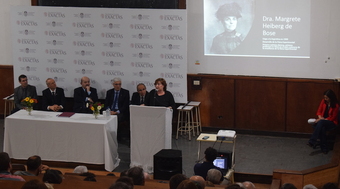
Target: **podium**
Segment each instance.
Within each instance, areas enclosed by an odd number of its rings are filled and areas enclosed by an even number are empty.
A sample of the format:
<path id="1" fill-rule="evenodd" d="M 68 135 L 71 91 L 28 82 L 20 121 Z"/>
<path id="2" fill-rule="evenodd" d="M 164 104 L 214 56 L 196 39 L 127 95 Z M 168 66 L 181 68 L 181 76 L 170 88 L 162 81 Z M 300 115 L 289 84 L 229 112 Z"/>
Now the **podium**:
<path id="1" fill-rule="evenodd" d="M 171 149 L 172 127 L 172 109 L 164 107 L 144 106 L 138 106 L 130 105 L 130 120 L 131 142 L 131 162 L 130 167 L 137 166 L 142 166 L 145 172 L 152 173 L 153 171 L 153 156 L 158 152 L 163 149 Z"/>

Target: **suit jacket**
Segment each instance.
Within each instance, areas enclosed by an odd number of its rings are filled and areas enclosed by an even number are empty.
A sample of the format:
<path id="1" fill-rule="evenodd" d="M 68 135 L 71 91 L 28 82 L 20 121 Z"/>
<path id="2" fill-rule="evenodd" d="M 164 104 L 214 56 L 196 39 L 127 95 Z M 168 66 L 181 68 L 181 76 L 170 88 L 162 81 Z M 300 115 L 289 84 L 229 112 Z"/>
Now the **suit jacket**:
<path id="1" fill-rule="evenodd" d="M 26 95 L 24 95 L 24 89 L 20 86 L 16 87 L 14 90 L 14 97 L 15 109 L 19 110 L 25 107 L 22 104 L 21 106 L 21 102 L 24 98 L 29 97 L 36 99 L 37 99 L 37 96 L 36 87 L 31 85 L 28 85 L 26 88 Z"/>
<path id="2" fill-rule="evenodd" d="M 92 111 L 87 107 L 86 106 L 87 101 L 85 101 L 87 97 L 91 98 L 95 104 L 98 100 L 97 90 L 94 88 L 90 87 L 91 94 L 89 96 L 84 90 L 82 87 L 77 87 L 79 88 L 74 89 L 74 106 L 73 108 L 74 112 L 79 113 L 92 113 Z"/>
<path id="3" fill-rule="evenodd" d="M 129 95 L 129 91 L 125 89 L 121 88 L 119 95 L 118 102 L 118 109 L 120 112 L 120 114 L 123 114 L 126 119 L 128 118 L 129 114 L 129 100 L 130 96 Z M 106 94 L 105 105 L 105 109 L 110 108 L 110 110 L 113 104 L 114 98 L 114 89 L 109 89 Z"/>
<path id="4" fill-rule="evenodd" d="M 140 100 L 140 96 L 138 92 L 134 92 L 131 99 L 131 104 L 134 105 L 141 105 Z M 146 99 L 146 98 L 148 94 L 148 93 L 147 91 L 144 98 L 144 103 Z"/>
<path id="5" fill-rule="evenodd" d="M 56 104 L 60 106 L 60 105 L 64 107 L 65 102 L 65 98 L 64 91 L 62 88 L 57 87 L 55 91 L 55 97 L 53 97 L 53 96 L 50 89 L 48 88 L 42 91 L 42 110 L 46 111 L 48 110 L 47 107 L 50 106 L 54 105 Z M 59 111 L 63 111 L 63 108 L 62 110 Z"/>

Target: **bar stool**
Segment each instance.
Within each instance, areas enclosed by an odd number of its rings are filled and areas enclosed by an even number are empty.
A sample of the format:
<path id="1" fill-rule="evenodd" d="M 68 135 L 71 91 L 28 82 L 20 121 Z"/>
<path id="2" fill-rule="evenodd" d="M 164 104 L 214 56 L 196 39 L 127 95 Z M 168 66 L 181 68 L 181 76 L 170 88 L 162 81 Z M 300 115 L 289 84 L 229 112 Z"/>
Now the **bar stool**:
<path id="1" fill-rule="evenodd" d="M 178 112 L 178 117 L 177 128 L 176 139 L 178 139 L 178 133 L 181 132 L 181 136 L 184 131 L 184 133 L 188 132 L 189 138 L 190 141 L 191 139 L 191 131 L 193 131 L 193 136 L 195 136 L 195 132 L 194 132 L 192 123 L 193 119 L 193 106 L 184 106 L 182 105 L 177 108 Z"/>
<path id="2" fill-rule="evenodd" d="M 193 127 L 194 131 L 196 126 L 197 129 L 197 134 L 198 136 L 200 132 L 202 132 L 201 120 L 200 111 L 200 107 L 199 107 L 201 102 L 195 101 L 191 101 L 187 104 L 190 106 L 194 106 L 194 111 L 195 115 L 194 119 L 192 123 L 193 125 Z"/>

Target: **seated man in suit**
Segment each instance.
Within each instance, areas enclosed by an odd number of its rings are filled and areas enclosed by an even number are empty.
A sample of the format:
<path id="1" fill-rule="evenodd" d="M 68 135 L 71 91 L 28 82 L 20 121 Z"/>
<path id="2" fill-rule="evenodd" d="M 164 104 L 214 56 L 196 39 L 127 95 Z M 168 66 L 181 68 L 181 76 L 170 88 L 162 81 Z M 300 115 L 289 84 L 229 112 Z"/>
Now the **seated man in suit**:
<path id="1" fill-rule="evenodd" d="M 148 96 L 148 91 L 146 91 L 146 86 L 142 83 L 141 83 L 137 85 L 137 92 L 134 92 L 131 99 L 131 104 L 134 105 L 139 105 L 144 104 L 144 102 L 146 98 L 147 94 Z"/>
<path id="2" fill-rule="evenodd" d="M 28 80 L 26 75 L 20 75 L 18 78 L 20 85 L 14 89 L 14 99 L 15 107 L 12 113 L 16 113 L 15 112 L 25 108 L 21 103 L 22 100 L 27 97 L 30 97 L 34 99 L 37 99 L 37 96 L 36 87 L 28 84 Z"/>
<path id="3" fill-rule="evenodd" d="M 124 122 L 129 120 L 129 98 L 130 98 L 128 90 L 121 88 L 122 83 L 120 78 L 116 78 L 112 79 L 113 89 L 108 90 L 106 94 L 105 105 L 105 109 L 109 108 L 110 110 L 110 114 L 113 115 L 117 115 L 118 121 L 117 138 L 120 142 L 122 138 L 129 138 L 130 134 L 130 130 L 129 125 Z"/>
<path id="4" fill-rule="evenodd" d="M 81 87 L 74 89 L 74 106 L 73 108 L 74 112 L 79 113 L 92 113 L 92 112 L 89 108 L 89 103 L 94 103 L 98 101 L 97 89 L 90 87 L 90 79 L 87 77 L 85 76 L 81 78 L 81 83 L 80 81 Z"/>
<path id="5" fill-rule="evenodd" d="M 57 87 L 54 79 L 50 78 L 49 77 L 46 81 L 46 84 L 48 88 L 42 91 L 42 110 L 57 111 L 63 111 L 65 100 L 64 90 L 61 88 Z"/>

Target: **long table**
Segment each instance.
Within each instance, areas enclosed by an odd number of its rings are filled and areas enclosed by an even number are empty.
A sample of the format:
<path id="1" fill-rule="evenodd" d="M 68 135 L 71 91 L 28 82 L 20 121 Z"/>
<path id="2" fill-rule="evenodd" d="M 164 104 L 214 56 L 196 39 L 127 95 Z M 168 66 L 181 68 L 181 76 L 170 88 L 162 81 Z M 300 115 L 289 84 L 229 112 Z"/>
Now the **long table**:
<path id="1" fill-rule="evenodd" d="M 4 151 L 8 153 L 11 158 L 24 160 L 33 155 L 39 155 L 43 160 L 50 161 L 75 162 L 91 164 L 105 164 L 106 171 L 112 171 L 119 165 L 120 161 L 118 156 L 117 129 L 117 116 L 104 117 L 101 115 L 96 120 L 92 114 L 75 114 L 70 117 L 57 117 L 61 112 L 33 111 L 31 116 L 25 110 L 21 110 L 5 118 Z"/>

